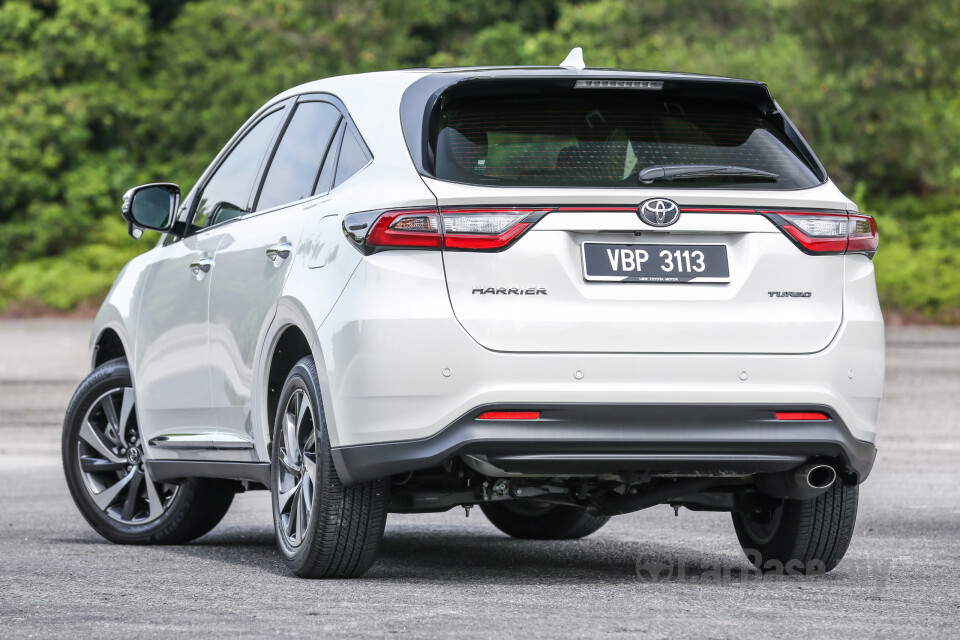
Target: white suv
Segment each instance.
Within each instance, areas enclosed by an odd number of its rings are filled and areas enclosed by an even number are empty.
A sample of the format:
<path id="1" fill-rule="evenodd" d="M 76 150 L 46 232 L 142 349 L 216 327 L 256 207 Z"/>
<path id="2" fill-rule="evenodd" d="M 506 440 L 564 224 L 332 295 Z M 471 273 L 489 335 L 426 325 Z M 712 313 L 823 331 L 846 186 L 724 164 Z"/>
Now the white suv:
<path id="1" fill-rule="evenodd" d="M 124 268 L 96 318 L 92 341 L 91 369 L 67 410 L 62 457 L 70 490 L 82 514 L 105 538 L 122 543 L 175 543 L 195 538 L 217 525 L 238 490 L 270 489 L 278 547 L 290 568 L 301 577 L 359 576 L 373 563 L 388 512 L 433 512 L 478 505 L 497 528 L 518 538 L 565 539 L 587 536 L 615 515 L 658 505 L 731 512 L 741 545 L 761 570 L 827 571 L 835 567 L 848 546 L 855 521 L 858 487 L 871 470 L 884 366 L 884 331 L 874 281 L 875 223 L 837 189 L 795 127 L 760 82 L 706 76 L 568 67 L 471 68 L 385 72 L 325 79 L 292 89 L 267 102 L 233 137 L 182 202 L 176 184 L 150 184 L 128 191 L 122 210 L 132 236 L 158 229 L 163 239 Z"/>

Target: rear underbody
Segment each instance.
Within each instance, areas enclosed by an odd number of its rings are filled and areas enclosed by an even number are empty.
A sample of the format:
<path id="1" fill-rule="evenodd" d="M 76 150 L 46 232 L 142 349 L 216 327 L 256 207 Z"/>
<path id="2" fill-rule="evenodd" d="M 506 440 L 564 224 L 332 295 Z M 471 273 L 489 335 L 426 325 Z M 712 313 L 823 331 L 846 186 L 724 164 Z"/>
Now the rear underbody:
<path id="1" fill-rule="evenodd" d="M 855 439 L 833 410 L 821 405 L 766 406 L 760 405 L 527 405 L 480 406 L 434 436 L 420 440 L 337 448 L 333 455 L 344 481 L 359 482 L 389 475 L 395 477 L 390 508 L 399 512 L 440 511 L 454 506 L 517 499 L 583 506 L 600 515 L 624 513 L 667 502 L 699 509 L 734 510 L 739 499 L 757 489 L 771 497 L 811 494 L 830 485 L 806 479 L 817 464 L 840 474 L 840 481 L 856 485 L 870 472 L 876 452 L 874 445 Z M 797 469 L 807 470 L 794 481 Z"/>

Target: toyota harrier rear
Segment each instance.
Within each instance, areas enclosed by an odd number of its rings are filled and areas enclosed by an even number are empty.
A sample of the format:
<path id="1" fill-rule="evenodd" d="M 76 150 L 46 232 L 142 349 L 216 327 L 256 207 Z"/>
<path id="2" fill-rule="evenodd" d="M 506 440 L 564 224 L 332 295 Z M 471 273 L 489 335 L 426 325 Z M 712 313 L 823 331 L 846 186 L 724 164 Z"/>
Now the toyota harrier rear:
<path id="1" fill-rule="evenodd" d="M 587 536 L 614 516 L 658 505 L 730 512 L 740 543 L 760 569 L 823 572 L 836 566 L 851 540 L 859 486 L 871 470 L 883 373 L 883 325 L 873 279 L 878 228 L 831 182 L 813 152 L 762 83 L 717 77 L 572 67 L 480 68 L 394 72 L 327 79 L 289 90 L 255 113 L 180 206 L 176 185 L 147 185 L 131 192 L 124 213 L 135 236 L 145 227 L 165 232 L 161 245 L 128 265 L 97 318 L 91 378 L 80 389 L 66 421 L 64 458 L 72 491 L 85 516 L 108 538 L 132 542 L 193 537 L 215 525 L 236 489 L 270 488 L 279 549 L 291 569 L 304 576 L 358 576 L 372 563 L 388 512 L 433 512 L 478 505 L 497 528 L 518 538 L 565 539 Z M 242 174 L 232 149 L 262 137 L 246 198 L 215 203 L 217 173 Z M 191 495 L 215 504 L 216 517 L 187 514 Z M 209 307 L 174 298 L 177 287 L 202 294 Z"/>

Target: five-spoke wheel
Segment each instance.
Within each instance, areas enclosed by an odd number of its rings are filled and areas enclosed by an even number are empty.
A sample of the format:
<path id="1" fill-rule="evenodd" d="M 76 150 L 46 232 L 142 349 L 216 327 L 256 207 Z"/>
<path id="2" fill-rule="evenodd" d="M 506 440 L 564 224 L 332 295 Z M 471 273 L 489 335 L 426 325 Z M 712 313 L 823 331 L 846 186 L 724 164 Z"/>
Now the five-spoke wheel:
<path id="1" fill-rule="evenodd" d="M 157 482 L 151 476 L 137 418 L 135 394 L 126 360 L 118 359 L 102 364 L 83 381 L 73 396 L 64 420 L 62 448 L 64 471 L 71 494 L 81 513 L 96 531 L 109 540 L 120 543 L 176 543 L 196 538 L 213 528 L 228 510 L 236 490 L 236 483 L 202 478 L 191 478 L 173 482 Z"/>

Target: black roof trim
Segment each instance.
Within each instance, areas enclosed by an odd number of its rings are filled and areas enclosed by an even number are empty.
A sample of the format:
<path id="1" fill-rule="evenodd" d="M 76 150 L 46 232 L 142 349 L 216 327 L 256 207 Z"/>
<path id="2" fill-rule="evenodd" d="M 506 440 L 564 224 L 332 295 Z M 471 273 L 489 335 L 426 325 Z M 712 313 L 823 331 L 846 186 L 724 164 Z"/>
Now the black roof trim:
<path id="1" fill-rule="evenodd" d="M 567 77 L 575 79 L 592 78 L 616 78 L 646 80 L 699 80 L 723 82 L 745 83 L 766 86 L 762 81 L 704 74 L 680 72 L 593 67 L 588 67 L 582 70 L 557 66 L 490 66 L 488 67 L 456 67 L 415 69 L 429 74 L 456 75 L 466 78 L 493 77 L 499 78 L 514 77 Z"/>

